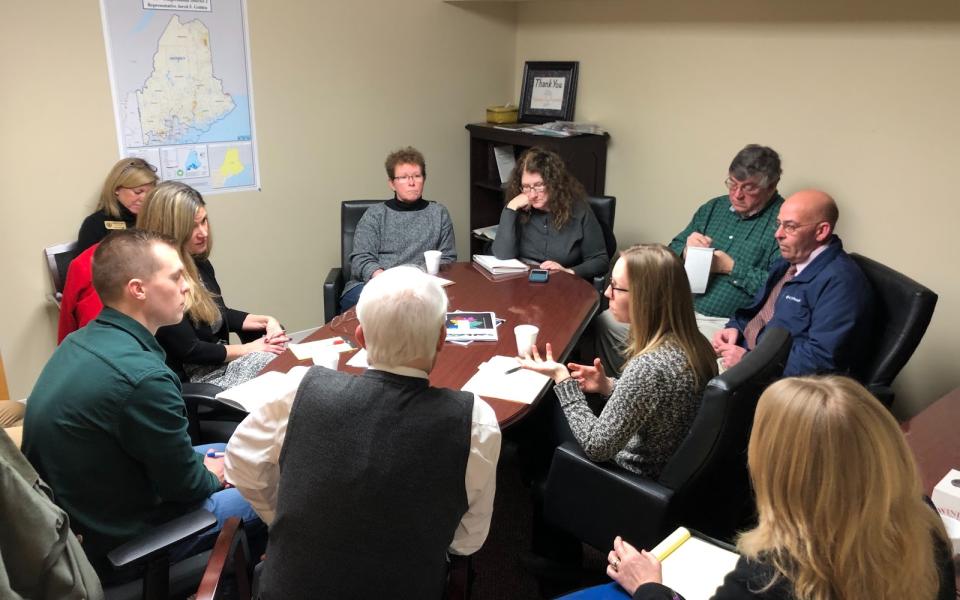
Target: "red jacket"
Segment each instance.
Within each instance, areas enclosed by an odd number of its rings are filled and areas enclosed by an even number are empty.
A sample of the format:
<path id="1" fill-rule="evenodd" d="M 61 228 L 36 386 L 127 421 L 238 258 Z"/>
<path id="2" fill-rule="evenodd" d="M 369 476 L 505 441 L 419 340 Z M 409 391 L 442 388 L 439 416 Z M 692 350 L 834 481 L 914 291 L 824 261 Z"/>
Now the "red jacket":
<path id="1" fill-rule="evenodd" d="M 100 243 L 97 243 L 87 249 L 76 257 L 69 265 L 65 282 L 61 304 L 58 328 L 58 345 L 68 335 L 85 325 L 99 314 L 103 306 L 100 299 L 93 286 L 92 279 L 92 261 L 94 252 Z"/>

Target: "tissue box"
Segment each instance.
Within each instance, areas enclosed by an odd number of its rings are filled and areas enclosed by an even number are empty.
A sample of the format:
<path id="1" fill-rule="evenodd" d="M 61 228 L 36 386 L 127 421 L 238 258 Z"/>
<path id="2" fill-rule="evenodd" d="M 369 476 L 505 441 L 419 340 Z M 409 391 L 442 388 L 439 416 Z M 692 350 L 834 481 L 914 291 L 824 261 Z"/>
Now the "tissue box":
<path id="1" fill-rule="evenodd" d="M 510 105 L 504 106 L 489 106 L 486 110 L 486 119 L 488 123 L 501 124 L 511 124 L 517 122 L 518 114 L 518 107 Z"/>
<path id="2" fill-rule="evenodd" d="M 951 469 L 947 474 L 934 488 L 931 499 L 941 515 L 948 517 L 955 520 L 960 520 L 960 470 L 955 469 Z"/>

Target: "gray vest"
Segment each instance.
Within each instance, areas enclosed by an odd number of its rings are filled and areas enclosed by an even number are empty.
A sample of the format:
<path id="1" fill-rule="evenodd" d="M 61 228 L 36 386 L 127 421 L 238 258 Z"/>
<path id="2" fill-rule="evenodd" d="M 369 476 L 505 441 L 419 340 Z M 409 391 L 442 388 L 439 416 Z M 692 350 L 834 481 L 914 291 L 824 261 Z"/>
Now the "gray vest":
<path id="1" fill-rule="evenodd" d="M 260 587 L 261 599 L 332 598 L 441 598 L 446 572 L 446 552 L 467 506 L 465 472 L 470 448 L 473 394 L 430 387 L 426 380 L 370 370 L 360 377 L 316 367 L 305 376 L 293 404 L 280 459 L 280 477 L 276 519 L 270 528 L 268 550 Z"/>

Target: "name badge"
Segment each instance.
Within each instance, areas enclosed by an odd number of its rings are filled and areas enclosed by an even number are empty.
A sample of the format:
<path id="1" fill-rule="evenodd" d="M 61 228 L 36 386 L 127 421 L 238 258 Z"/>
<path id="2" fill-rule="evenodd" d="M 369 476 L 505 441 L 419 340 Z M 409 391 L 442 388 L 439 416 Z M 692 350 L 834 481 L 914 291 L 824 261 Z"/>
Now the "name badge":
<path id="1" fill-rule="evenodd" d="M 105 221 L 104 225 L 107 230 L 126 230 L 126 223 L 122 221 Z"/>

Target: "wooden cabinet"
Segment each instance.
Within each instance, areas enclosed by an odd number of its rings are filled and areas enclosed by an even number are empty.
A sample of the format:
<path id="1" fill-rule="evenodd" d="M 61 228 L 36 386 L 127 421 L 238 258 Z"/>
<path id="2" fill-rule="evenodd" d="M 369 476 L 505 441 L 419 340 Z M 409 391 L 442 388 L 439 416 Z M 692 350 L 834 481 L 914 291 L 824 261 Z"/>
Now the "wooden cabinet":
<path id="1" fill-rule="evenodd" d="M 465 126 L 470 134 L 470 230 L 497 224 L 506 200 L 494 152 L 495 146 L 512 146 L 515 158 L 527 148 L 538 146 L 554 151 L 563 158 L 569 171 L 581 182 L 589 195 L 603 195 L 605 190 L 606 153 L 609 135 L 583 135 L 567 137 L 551 137 L 498 128 L 488 124 L 469 124 Z M 471 254 L 483 252 L 485 241 L 471 234 Z"/>

